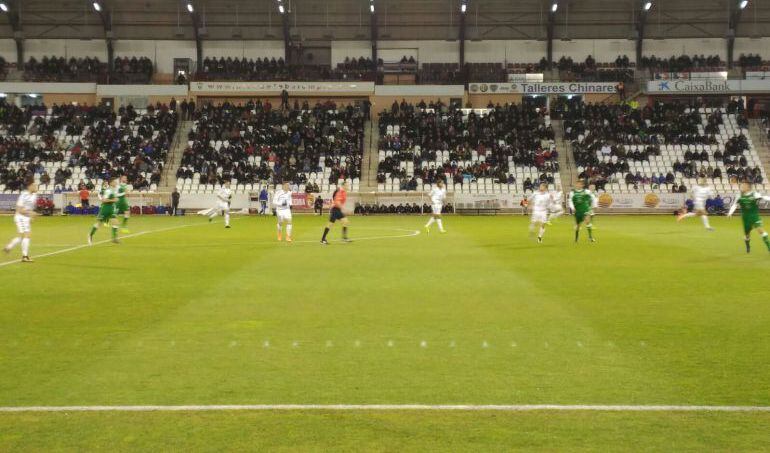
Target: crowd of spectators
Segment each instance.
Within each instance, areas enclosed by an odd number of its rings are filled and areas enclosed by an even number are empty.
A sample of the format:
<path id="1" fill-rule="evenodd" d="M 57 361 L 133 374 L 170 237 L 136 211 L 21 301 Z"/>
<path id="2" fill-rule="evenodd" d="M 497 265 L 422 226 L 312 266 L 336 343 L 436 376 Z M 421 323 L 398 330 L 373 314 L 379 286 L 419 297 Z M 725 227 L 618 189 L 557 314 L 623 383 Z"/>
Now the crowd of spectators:
<path id="1" fill-rule="evenodd" d="M 570 57 L 562 56 L 554 66 L 559 70 L 560 80 L 565 81 L 577 80 L 582 81 L 615 82 L 628 82 L 634 80 L 634 69 L 627 55 L 619 56 L 611 63 L 599 63 L 590 55 L 582 62 L 576 62 Z M 545 63 L 541 60 L 541 64 Z"/>
<path id="2" fill-rule="evenodd" d="M 617 182 L 621 180 L 631 187 L 643 184 L 666 185 L 679 192 L 682 185 L 676 182 L 678 177 L 695 178 L 700 176 L 715 179 L 747 180 L 758 183 L 763 180 L 760 167 L 750 167 L 744 152 L 750 149 L 747 138 L 741 134 L 735 135 L 724 141 L 722 147 L 710 147 L 720 142 L 716 139 L 725 120 L 721 109 L 716 109 L 703 118 L 696 104 L 691 105 L 659 102 L 641 109 L 633 108 L 626 104 L 617 105 L 593 104 L 576 101 L 568 104 L 564 117 L 565 138 L 570 141 L 576 164 L 583 169 L 579 176 L 587 178 L 601 188 L 608 182 Z M 661 173 L 649 175 L 631 171 L 631 162 L 647 162 L 653 156 L 661 156 L 661 147 L 666 144 L 683 145 L 684 151 L 680 158 L 675 159 L 666 174 Z M 741 101 L 732 101 L 725 110 L 736 115 L 736 124 L 741 127 L 749 127 Z M 724 169 L 725 176 L 722 169 L 713 163 L 721 163 Z"/>
<path id="3" fill-rule="evenodd" d="M 746 55 L 741 53 L 737 61 L 738 65 L 745 70 L 751 70 L 756 68 L 760 68 L 767 65 L 759 54 L 750 54 Z"/>
<path id="4" fill-rule="evenodd" d="M 53 105 L 50 109 L 44 106 L 19 108 L 2 102 L 0 106 L 0 127 L 4 131 L 0 138 L 0 184 L 4 184 L 7 190 L 19 190 L 27 178 L 38 175 L 41 183 L 55 185 L 57 190 L 73 190 L 65 183 L 76 174 L 95 180 L 126 175 L 135 190 L 144 190 L 159 182 L 164 163 L 177 126 L 177 114 L 164 105 L 148 106 L 145 113 L 139 113 L 131 106 L 121 107 L 116 114 L 112 108 L 104 106 Z M 46 163 L 58 162 L 54 175 L 48 174 Z M 10 161 L 18 164 L 13 169 L 9 166 Z"/>
<path id="5" fill-rule="evenodd" d="M 373 72 L 374 66 L 371 59 L 356 58 L 348 58 L 344 63 L 340 63 L 337 68 L 332 68 L 328 65 L 314 64 L 287 64 L 283 58 L 260 58 L 254 59 L 226 57 L 206 57 L 195 76 L 199 80 L 231 80 L 254 81 L 296 81 L 373 80 Z"/>
<path id="6" fill-rule="evenodd" d="M 354 209 L 354 213 L 358 215 L 396 214 L 406 215 L 407 214 L 420 214 L 432 212 L 430 206 L 426 204 L 422 205 L 415 203 L 410 204 L 406 203 L 393 204 L 395 203 L 387 204 L 383 203 L 377 204 L 364 204 L 356 203 Z M 447 214 L 455 212 L 452 204 L 447 204 L 443 206 L 442 213 Z"/>
<path id="7" fill-rule="evenodd" d="M 377 70 L 377 65 L 373 62 L 371 58 L 363 58 L 365 57 L 354 58 L 346 57 L 344 62 L 338 64 L 336 69 L 333 74 L 334 78 L 345 80 L 373 80 L 375 74 Z"/>
<path id="8" fill-rule="evenodd" d="M 546 181 L 553 184 L 553 173 L 558 172 L 558 152 L 551 147 L 555 136 L 553 128 L 546 121 L 546 111 L 527 104 L 515 104 L 495 105 L 484 116 L 471 112 L 467 113 L 456 106 L 447 106 L 440 102 L 427 104 L 423 102 L 413 105 L 404 102 L 394 102 L 390 109 L 382 112 L 379 121 L 379 149 L 391 153 L 379 163 L 377 181 L 384 182 L 388 179 L 399 179 L 402 190 L 415 190 L 419 188 L 418 180 L 431 184 L 440 179 L 450 183 L 463 183 L 483 178 L 493 178 L 501 184 L 515 183 L 514 175 L 509 172 L 509 165 L 536 167 Z M 409 175 L 401 162 L 410 161 L 414 163 L 414 173 Z M 442 159 L 441 165 L 431 166 L 422 163 L 437 162 L 437 156 L 447 154 L 448 159 Z"/>
<path id="9" fill-rule="evenodd" d="M 44 56 L 40 61 L 33 57 L 28 60 L 24 66 L 24 77 L 25 81 L 46 82 L 103 82 L 107 80 L 107 65 L 103 63 L 96 57 L 75 58 L 53 57 Z"/>
<path id="10" fill-rule="evenodd" d="M 135 58 L 119 57 L 113 61 L 113 71 L 110 82 L 116 84 L 150 84 L 154 72 L 153 61 L 146 57 Z"/>
<path id="11" fill-rule="evenodd" d="M 218 184 L 235 179 L 239 183 L 253 183 L 263 181 L 278 183 L 289 181 L 295 184 L 305 184 L 309 173 L 330 169 L 329 184 L 336 184 L 339 179 L 360 177 L 364 130 L 364 115 L 360 108 L 351 106 L 339 107 L 331 101 L 310 106 L 306 100 L 301 107 L 296 100 L 293 108 L 277 109 L 269 101 L 258 100 L 236 105 L 229 103 L 203 105 L 194 114 L 196 125 L 188 136 L 191 145 L 185 150 L 177 178 L 192 178 L 197 175 L 200 184 Z"/>
<path id="12" fill-rule="evenodd" d="M 640 68 L 649 70 L 655 73 L 705 72 L 714 71 L 720 71 L 725 69 L 725 64 L 718 55 L 713 55 L 705 56 L 701 54 L 692 56 L 686 55 L 672 56 L 667 59 L 658 57 L 654 55 L 648 56 L 643 56 L 640 62 Z"/>

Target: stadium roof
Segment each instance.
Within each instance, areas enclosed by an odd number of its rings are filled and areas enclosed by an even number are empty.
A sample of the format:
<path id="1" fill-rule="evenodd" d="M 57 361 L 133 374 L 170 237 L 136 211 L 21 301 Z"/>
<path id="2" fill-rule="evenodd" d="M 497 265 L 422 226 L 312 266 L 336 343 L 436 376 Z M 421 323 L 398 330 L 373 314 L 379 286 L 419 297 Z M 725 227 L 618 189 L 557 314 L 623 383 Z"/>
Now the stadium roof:
<path id="1" fill-rule="evenodd" d="M 291 34 L 306 42 L 337 40 L 369 40 L 369 0 L 283 0 L 289 13 Z M 191 0 L 201 21 L 202 38 L 206 40 L 251 39 L 282 39 L 281 19 L 276 0 Z M 105 33 L 102 21 L 89 0 L 6 0 L 12 12 L 18 13 L 18 26 L 24 39 L 59 38 L 102 39 Z M 192 19 L 186 8 L 187 0 L 101 0 L 112 26 L 115 39 L 193 39 Z M 461 0 L 375 0 L 380 39 L 456 39 Z M 545 39 L 547 22 L 552 0 L 469 0 L 467 10 L 467 39 Z M 559 6 L 555 16 L 554 39 L 633 38 L 634 24 L 642 9 L 642 0 L 558 0 Z M 739 0 L 655 0 L 647 19 L 646 38 L 721 38 L 727 35 L 730 11 L 738 8 Z M 770 1 L 750 0 L 742 16 L 736 36 L 753 37 L 770 34 Z M 4 14 L 5 19 L 0 18 L 0 38 L 14 38 L 11 14 Z"/>

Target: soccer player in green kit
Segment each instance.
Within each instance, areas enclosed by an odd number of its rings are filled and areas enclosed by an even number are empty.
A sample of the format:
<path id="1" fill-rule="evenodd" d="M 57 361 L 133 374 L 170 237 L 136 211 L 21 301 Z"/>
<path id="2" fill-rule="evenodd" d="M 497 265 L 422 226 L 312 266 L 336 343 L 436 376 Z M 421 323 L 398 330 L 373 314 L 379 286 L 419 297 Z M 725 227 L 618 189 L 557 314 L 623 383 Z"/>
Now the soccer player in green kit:
<path id="1" fill-rule="evenodd" d="M 130 207 L 126 198 L 128 190 L 127 180 L 127 176 L 123 175 L 120 178 L 117 190 L 116 215 L 119 216 L 123 216 L 121 227 L 121 231 L 124 233 L 128 233 L 127 224 L 130 217 Z"/>
<path id="2" fill-rule="evenodd" d="M 118 179 L 112 179 L 108 186 L 104 186 L 100 192 L 101 205 L 97 217 L 97 221 L 92 227 L 88 237 L 88 244 L 93 245 L 93 236 L 100 226 L 102 224 L 111 226 L 112 230 L 112 243 L 118 243 L 118 226 L 116 220 L 115 210 L 118 197 Z"/>
<path id="3" fill-rule="evenodd" d="M 746 252 L 750 254 L 750 234 L 755 228 L 762 238 L 769 251 L 770 251 L 770 239 L 767 231 L 764 230 L 762 220 L 759 214 L 759 200 L 770 201 L 770 196 L 763 196 L 757 192 L 753 191 L 749 182 L 742 182 L 740 187 L 741 193 L 737 196 L 730 209 L 727 215 L 731 217 L 740 205 L 745 235 Z"/>
<path id="4" fill-rule="evenodd" d="M 578 180 L 574 189 L 569 193 L 568 202 L 569 207 L 574 213 L 576 223 L 575 230 L 575 242 L 578 242 L 580 229 L 581 225 L 585 225 L 588 232 L 589 241 L 594 242 L 592 221 L 593 209 L 596 205 L 596 198 L 591 191 L 585 188 L 585 182 L 582 180 Z"/>

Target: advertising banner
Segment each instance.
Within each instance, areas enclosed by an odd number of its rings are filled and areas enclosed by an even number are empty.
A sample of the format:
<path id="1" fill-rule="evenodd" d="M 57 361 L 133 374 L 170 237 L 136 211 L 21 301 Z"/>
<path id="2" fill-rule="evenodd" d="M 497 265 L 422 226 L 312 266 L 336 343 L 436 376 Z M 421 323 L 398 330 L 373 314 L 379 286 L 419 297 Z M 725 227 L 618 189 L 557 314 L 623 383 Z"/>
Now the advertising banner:
<path id="1" fill-rule="evenodd" d="M 205 93 L 213 94 L 220 93 L 266 94 L 279 95 L 284 89 L 292 94 L 305 94 L 344 93 L 360 95 L 367 95 L 374 92 L 374 82 L 351 82 L 275 82 L 199 81 L 190 83 L 190 92 L 198 94 Z"/>
<path id="2" fill-rule="evenodd" d="M 683 207 L 687 195 L 676 193 L 648 193 L 630 194 L 608 193 L 600 193 L 598 196 L 598 203 L 600 208 L 627 209 L 641 209 L 645 208 L 654 209 L 663 209 L 674 210 Z"/>
<path id="3" fill-rule="evenodd" d="M 646 93 L 651 94 L 691 94 L 695 95 L 714 94 L 764 93 L 770 93 L 770 79 L 728 80 L 707 80 L 659 80 L 647 82 Z"/>
<path id="4" fill-rule="evenodd" d="M 570 82 L 566 83 L 556 82 L 518 82 L 514 83 L 471 83 L 468 91 L 472 94 L 517 94 L 538 95 L 561 94 L 567 95 L 586 94 L 613 94 L 617 92 L 616 86 L 618 82 Z"/>

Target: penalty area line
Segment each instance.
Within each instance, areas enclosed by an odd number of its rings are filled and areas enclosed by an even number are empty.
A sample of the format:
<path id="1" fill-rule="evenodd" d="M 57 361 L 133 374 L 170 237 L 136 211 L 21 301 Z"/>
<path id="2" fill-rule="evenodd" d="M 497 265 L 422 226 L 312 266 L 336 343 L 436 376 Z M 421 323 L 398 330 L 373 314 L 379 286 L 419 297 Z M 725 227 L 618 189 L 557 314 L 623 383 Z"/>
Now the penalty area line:
<path id="1" fill-rule="evenodd" d="M 746 412 L 759 413 L 770 412 L 770 406 L 721 406 L 699 405 L 566 405 L 548 404 L 526 405 L 433 405 L 411 404 L 255 404 L 253 405 L 146 405 L 100 406 L 12 406 L 0 407 L 0 413 L 45 412 L 185 412 L 208 411 L 462 411 L 479 412 L 486 411 L 509 412 L 526 412 L 543 411 L 548 412 L 571 411 L 606 412 Z"/>

